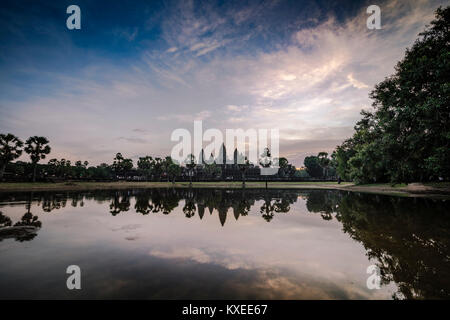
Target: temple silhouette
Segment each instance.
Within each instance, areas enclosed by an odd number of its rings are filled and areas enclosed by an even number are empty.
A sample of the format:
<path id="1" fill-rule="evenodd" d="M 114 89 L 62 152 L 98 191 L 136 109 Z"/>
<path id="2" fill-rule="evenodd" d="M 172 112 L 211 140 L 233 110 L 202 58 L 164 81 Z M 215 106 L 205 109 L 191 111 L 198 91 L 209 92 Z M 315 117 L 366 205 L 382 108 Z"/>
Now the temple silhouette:
<path id="1" fill-rule="evenodd" d="M 213 157 L 215 156 L 211 153 L 207 160 L 205 156 L 204 149 L 202 148 L 198 156 L 196 163 L 195 172 L 195 176 L 201 179 L 207 176 L 206 168 L 208 164 L 209 165 L 213 164 L 218 168 L 221 173 L 216 176 L 224 179 L 230 179 L 232 180 L 237 179 L 237 180 L 241 179 L 242 175 L 241 169 L 239 168 L 238 164 L 242 164 L 245 160 L 245 156 L 235 148 L 232 159 L 227 157 L 227 151 L 223 142 L 222 145 L 216 158 Z M 259 177 L 261 173 L 260 167 L 252 163 L 249 163 L 245 173 L 246 177 Z"/>

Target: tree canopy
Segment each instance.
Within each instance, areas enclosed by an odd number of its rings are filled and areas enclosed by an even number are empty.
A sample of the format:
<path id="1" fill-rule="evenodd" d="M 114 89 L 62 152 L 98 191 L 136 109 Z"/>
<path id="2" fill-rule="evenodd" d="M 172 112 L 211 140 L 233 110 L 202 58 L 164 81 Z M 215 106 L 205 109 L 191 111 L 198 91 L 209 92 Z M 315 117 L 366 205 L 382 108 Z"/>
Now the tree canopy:
<path id="1" fill-rule="evenodd" d="M 395 66 L 395 73 L 376 85 L 370 96 L 373 101 L 373 111 L 362 111 L 362 119 L 356 124 L 354 135 L 337 148 L 334 154 L 337 164 L 338 175 L 352 179 L 359 183 L 379 182 L 383 181 L 398 182 L 425 181 L 450 178 L 450 36 L 449 32 L 450 20 L 450 7 L 436 9 L 436 18 L 426 30 L 420 34 L 412 47 L 407 50 L 404 58 Z"/>

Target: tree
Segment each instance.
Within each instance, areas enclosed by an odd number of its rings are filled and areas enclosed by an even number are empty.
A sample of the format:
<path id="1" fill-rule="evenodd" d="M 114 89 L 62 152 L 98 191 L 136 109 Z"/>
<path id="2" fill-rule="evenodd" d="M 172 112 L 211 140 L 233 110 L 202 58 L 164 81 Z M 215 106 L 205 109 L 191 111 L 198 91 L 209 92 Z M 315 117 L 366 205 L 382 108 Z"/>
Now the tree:
<path id="1" fill-rule="evenodd" d="M 181 174 L 181 169 L 180 165 L 179 165 L 175 163 L 171 163 L 168 167 L 168 176 L 172 178 L 172 184 L 175 184 L 175 178 Z"/>
<path id="2" fill-rule="evenodd" d="M 406 51 L 405 56 L 395 67 L 395 73 L 376 85 L 370 96 L 373 101 L 373 112 L 362 111 L 363 118 L 356 124 L 354 136 L 336 149 L 338 173 L 342 175 L 348 175 L 357 183 L 389 181 L 393 183 L 402 182 L 435 180 L 439 178 L 450 179 L 450 107 L 450 83 L 447 78 L 450 73 L 450 7 L 436 9 L 436 18 L 426 30 L 420 34 L 412 47 Z"/>
<path id="3" fill-rule="evenodd" d="M 50 176 L 57 176 L 57 169 L 59 165 L 59 161 L 55 158 L 51 159 L 50 159 L 47 164 L 47 172 L 48 172 Z"/>
<path id="4" fill-rule="evenodd" d="M 262 167 L 267 169 L 271 167 L 273 162 L 272 161 L 271 153 L 269 148 L 267 147 L 266 147 L 261 155 L 259 162 L 259 163 Z M 268 188 L 267 175 L 265 175 L 265 185 L 266 189 Z"/>
<path id="5" fill-rule="evenodd" d="M 327 173 L 327 171 L 330 164 L 330 160 L 328 157 L 328 153 L 326 152 L 319 152 L 317 157 L 319 165 L 323 168 L 323 175 L 326 179 L 328 171 Z"/>
<path id="6" fill-rule="evenodd" d="M 74 170 L 70 170 L 74 172 L 77 178 L 81 178 L 86 177 L 88 172 L 87 171 L 88 162 L 87 161 L 83 161 L 79 160 L 75 162 L 75 166 Z"/>
<path id="7" fill-rule="evenodd" d="M 294 175 L 296 170 L 294 166 L 288 162 L 287 158 L 283 157 L 282 157 L 278 159 L 279 170 L 279 174 L 284 177 L 285 175 L 290 176 Z"/>
<path id="8" fill-rule="evenodd" d="M 116 175 L 124 175 L 126 179 L 127 175 L 128 171 L 129 171 L 133 168 L 133 164 L 132 159 L 128 159 L 123 157 L 121 153 L 117 153 L 114 159 L 112 167 Z"/>
<path id="9" fill-rule="evenodd" d="M 307 173 L 312 177 L 315 178 L 321 177 L 323 172 L 321 167 L 319 163 L 319 160 L 317 156 L 306 156 L 304 160 L 304 165 L 306 168 Z"/>
<path id="10" fill-rule="evenodd" d="M 137 163 L 138 170 L 139 170 L 148 180 L 151 175 L 154 167 L 154 161 L 152 157 L 150 156 L 146 156 L 144 157 L 140 157 Z"/>
<path id="11" fill-rule="evenodd" d="M 284 157 L 281 157 L 280 159 L 279 157 L 278 164 L 280 168 L 283 172 L 284 174 L 284 170 L 287 169 L 287 168 L 289 164 L 288 160 Z"/>
<path id="12" fill-rule="evenodd" d="M 23 142 L 17 137 L 9 133 L 7 134 L 0 134 L 0 179 L 2 179 L 6 168 L 7 164 L 21 156 L 22 152 Z"/>
<path id="13" fill-rule="evenodd" d="M 351 180 L 350 176 L 350 172 L 351 168 L 348 162 L 350 158 L 354 156 L 356 152 L 354 146 L 354 141 L 351 139 L 346 139 L 342 145 L 336 147 L 335 151 L 333 151 L 332 158 L 334 159 L 338 176 L 345 180 Z"/>
<path id="14" fill-rule="evenodd" d="M 36 176 L 37 164 L 41 159 L 45 159 L 47 154 L 49 154 L 51 150 L 50 146 L 48 145 L 49 141 L 46 137 L 32 136 L 26 140 L 25 152 L 29 154 L 31 161 L 33 165 L 33 182 L 35 182 Z"/>
<path id="15" fill-rule="evenodd" d="M 205 172 L 209 177 L 214 178 L 220 177 L 222 175 L 222 171 L 220 167 L 215 162 L 209 163 L 211 164 L 206 163 L 204 168 Z"/>
<path id="16" fill-rule="evenodd" d="M 112 175 L 112 167 L 105 163 L 101 163 L 101 164 L 95 167 L 90 167 L 88 170 L 93 177 L 103 179 L 111 179 Z"/>
<path id="17" fill-rule="evenodd" d="M 246 156 L 243 162 L 244 163 L 238 164 L 238 168 L 240 169 L 242 176 L 242 185 L 244 189 L 245 187 L 245 174 L 250 166 L 249 160 L 248 160 Z"/>
<path id="18" fill-rule="evenodd" d="M 190 184 L 188 185 L 192 186 L 192 177 L 194 173 L 194 169 L 196 166 L 195 156 L 193 154 L 189 154 L 186 159 L 185 162 L 186 168 L 188 169 L 188 173 L 190 181 Z"/>
<path id="19" fill-rule="evenodd" d="M 154 160 L 152 170 L 153 175 L 157 178 L 158 181 L 160 181 L 163 170 L 164 160 L 158 157 L 157 156 Z"/>
<path id="20" fill-rule="evenodd" d="M 166 156 L 164 160 L 163 161 L 162 165 L 163 173 L 167 178 L 167 182 L 171 181 L 170 180 L 169 168 L 171 164 L 174 164 L 174 162 L 171 157 L 172 156 Z"/>

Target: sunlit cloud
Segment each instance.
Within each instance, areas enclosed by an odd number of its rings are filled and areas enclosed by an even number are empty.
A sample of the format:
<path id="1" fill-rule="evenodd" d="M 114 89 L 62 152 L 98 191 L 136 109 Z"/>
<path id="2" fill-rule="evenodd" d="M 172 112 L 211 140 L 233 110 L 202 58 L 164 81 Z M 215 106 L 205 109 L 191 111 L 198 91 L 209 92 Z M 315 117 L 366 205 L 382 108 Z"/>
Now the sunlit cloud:
<path id="1" fill-rule="evenodd" d="M 311 18 L 306 25 L 293 29 L 294 21 L 285 27 L 286 38 L 278 39 L 271 31 L 271 26 L 281 24 L 269 14 L 283 2 L 266 2 L 235 7 L 220 8 L 211 3 L 200 8 L 196 2 L 177 1 L 158 16 L 158 45 L 145 43 L 145 27 L 133 25 L 115 29 L 114 33 L 126 42 L 139 43 L 139 50 L 117 62 L 93 51 L 85 56 L 85 61 L 76 73 L 36 68 L 37 63 L 26 63 L 21 67 L 29 79 L 37 77 L 31 85 L 36 90 L 24 90 L 10 78 L 2 77 L 1 91 L 9 94 L 20 91 L 20 98 L 10 98 L 3 93 L 0 102 L 0 125 L 3 131 L 13 132 L 24 139 L 31 135 L 45 135 L 51 140 L 52 157 L 83 158 L 94 164 L 111 161 L 115 152 L 133 155 L 153 154 L 160 156 L 171 153 L 170 132 L 182 125 L 191 131 L 194 120 L 204 120 L 204 126 L 224 130 L 228 128 L 279 128 L 281 140 L 280 148 L 296 166 L 301 166 L 305 155 L 323 150 L 331 152 L 335 146 L 351 135 L 352 129 L 359 117 L 360 110 L 371 105 L 368 95 L 372 87 L 393 72 L 396 62 L 402 58 L 407 47 L 412 45 L 417 36 L 432 19 L 434 11 L 442 1 L 386 1 L 381 4 L 383 30 L 367 30 L 365 20 L 367 16 L 363 7 L 352 16 L 339 19 L 333 12 L 326 13 L 324 18 Z M 69 53 L 80 49 L 65 34 L 57 37 Z M 42 89 L 44 74 L 52 83 Z"/>

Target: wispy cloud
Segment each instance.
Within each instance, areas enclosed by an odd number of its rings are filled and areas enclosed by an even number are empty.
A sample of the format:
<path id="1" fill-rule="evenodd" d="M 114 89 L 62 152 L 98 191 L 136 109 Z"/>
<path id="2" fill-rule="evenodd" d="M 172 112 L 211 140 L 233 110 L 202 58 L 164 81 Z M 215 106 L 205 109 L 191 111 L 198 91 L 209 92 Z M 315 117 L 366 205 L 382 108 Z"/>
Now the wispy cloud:
<path id="1" fill-rule="evenodd" d="M 194 120 L 204 120 L 205 127 L 228 128 L 279 128 L 282 141 L 280 147 L 297 166 L 301 165 L 305 155 L 320 150 L 331 151 L 335 145 L 349 136 L 362 108 L 370 106 L 368 94 L 372 87 L 394 71 L 394 64 L 403 57 L 406 47 L 411 46 L 417 35 L 432 20 L 434 11 L 442 1 L 386 1 L 379 4 L 382 10 L 382 30 L 367 30 L 365 8 L 361 8 L 355 15 L 342 20 L 332 14 L 320 19 L 311 17 L 306 26 L 300 22 L 282 25 L 269 14 L 282 2 L 270 2 L 222 8 L 208 2 L 201 6 L 191 1 L 178 2 L 168 7 L 160 16 L 158 45 L 139 42 L 146 30 L 142 26 L 117 29 L 118 35 L 127 41 L 139 43 L 141 49 L 130 58 L 116 61 L 93 53 L 83 56 L 86 62 L 75 72 L 51 71 L 31 62 L 26 79 L 37 78 L 29 86 L 32 90 L 25 90 L 3 74 L 0 89 L 4 92 L 20 91 L 20 99 L 9 99 L 4 94 L 0 101 L 0 128 L 13 132 L 24 138 L 36 134 L 49 136 L 55 156 L 82 158 L 93 163 L 111 161 L 114 152 L 163 155 L 171 153 L 170 132 L 181 125 L 190 128 Z M 280 40 L 269 29 L 274 26 L 282 27 L 287 37 Z M 48 91 L 41 89 L 43 75 L 51 80 Z M 67 44 L 67 51 L 76 50 L 75 43 Z"/>

